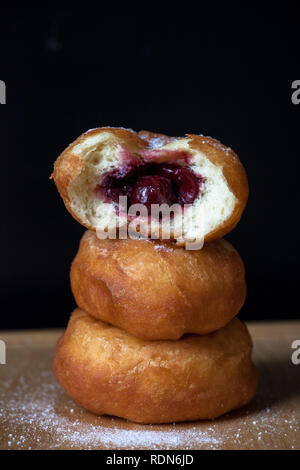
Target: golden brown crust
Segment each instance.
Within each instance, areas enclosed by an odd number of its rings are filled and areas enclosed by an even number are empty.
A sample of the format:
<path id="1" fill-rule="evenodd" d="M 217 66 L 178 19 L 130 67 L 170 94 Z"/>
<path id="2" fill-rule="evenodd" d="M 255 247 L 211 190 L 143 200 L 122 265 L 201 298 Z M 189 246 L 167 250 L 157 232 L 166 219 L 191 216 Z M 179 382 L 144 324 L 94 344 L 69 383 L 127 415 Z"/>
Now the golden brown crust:
<path id="1" fill-rule="evenodd" d="M 53 367 L 56 378 L 75 402 L 94 413 L 113 415 L 141 423 L 163 423 L 215 418 L 231 410 L 247 404 L 255 394 L 257 383 L 257 374 L 251 359 L 252 342 L 246 327 L 237 319 L 232 320 L 225 328 L 206 336 L 187 335 L 178 341 L 162 341 L 146 342 L 138 339 L 121 330 L 94 319 L 78 308 L 72 315 L 66 331 L 57 346 L 54 359 Z"/>
<path id="2" fill-rule="evenodd" d="M 222 327 L 236 315 L 244 303 L 246 292 L 245 272 L 242 260 L 236 250 L 225 239 L 205 244 L 203 250 L 191 251 L 161 242 L 142 240 L 99 240 L 94 232 L 88 230 L 82 238 L 79 250 L 73 262 L 71 270 L 71 286 L 77 304 L 91 315 L 104 321 L 120 327 L 140 338 L 149 340 L 160 339 L 178 339 L 185 333 L 205 334 Z"/>
<path id="3" fill-rule="evenodd" d="M 132 147 L 142 150 L 153 147 L 153 140 L 158 139 L 161 146 L 178 139 L 176 138 L 144 130 L 137 132 L 130 129 L 118 128 L 104 127 L 90 130 L 80 136 L 63 151 L 54 164 L 54 170 L 52 176 L 67 209 L 76 220 L 90 230 L 95 230 L 95 228 L 79 219 L 71 208 L 68 192 L 68 188 L 70 183 L 80 172 L 84 166 L 81 157 L 73 152 L 75 146 L 84 142 L 87 137 L 94 136 L 104 132 L 110 132 L 129 148 Z M 223 173 L 226 180 L 231 191 L 236 197 L 236 204 L 234 210 L 229 219 L 225 220 L 222 225 L 209 233 L 205 237 L 205 241 L 210 241 L 218 239 L 228 233 L 236 226 L 240 219 L 247 202 L 249 190 L 247 178 L 244 168 L 234 151 L 213 138 L 200 135 L 186 134 L 186 138 L 190 138 L 189 146 L 205 153 L 212 163 L 223 167 Z"/>

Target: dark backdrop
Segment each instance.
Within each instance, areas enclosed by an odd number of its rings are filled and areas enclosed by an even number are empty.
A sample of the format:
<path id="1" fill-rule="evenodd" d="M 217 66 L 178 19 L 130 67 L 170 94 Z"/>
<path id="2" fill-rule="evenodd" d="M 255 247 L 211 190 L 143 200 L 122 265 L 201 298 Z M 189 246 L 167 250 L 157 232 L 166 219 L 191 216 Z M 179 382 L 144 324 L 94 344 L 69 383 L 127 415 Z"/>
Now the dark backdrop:
<path id="1" fill-rule="evenodd" d="M 299 216 L 299 129 L 300 107 L 291 102 L 291 83 L 300 77 L 299 44 L 299 17 L 294 11 L 288 16 L 273 16 L 258 12 L 253 18 L 243 15 L 238 18 L 196 14 L 184 17 L 180 14 L 167 18 L 157 16 L 103 15 L 92 11 L 16 10 L 2 11 L 0 35 L 0 79 L 7 83 L 7 105 L 0 106 L 2 215 L 1 220 L 1 328 L 53 327 L 65 325 L 74 304 L 69 285 L 69 267 L 84 229 L 66 211 L 53 183 L 49 178 L 54 160 L 63 149 L 82 132 L 93 127 L 108 125 L 152 130 L 172 135 L 182 135 L 186 132 L 210 135 L 230 146 L 238 153 L 248 173 L 250 186 L 250 199 L 240 224 L 228 237 L 240 251 L 247 269 L 248 297 L 240 318 L 257 320 L 299 318 L 298 295 L 299 268 L 297 220 Z"/>

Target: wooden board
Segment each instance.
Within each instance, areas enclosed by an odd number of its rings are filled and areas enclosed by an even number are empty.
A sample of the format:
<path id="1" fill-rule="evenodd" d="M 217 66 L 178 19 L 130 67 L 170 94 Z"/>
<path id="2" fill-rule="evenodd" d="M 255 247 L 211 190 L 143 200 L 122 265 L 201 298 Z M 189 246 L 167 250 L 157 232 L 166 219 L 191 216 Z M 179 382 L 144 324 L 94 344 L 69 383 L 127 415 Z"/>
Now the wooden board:
<path id="1" fill-rule="evenodd" d="M 292 352 L 291 345 L 293 340 L 300 339 L 300 322 L 284 322 L 280 323 L 253 323 L 248 325 L 254 341 L 254 359 L 259 371 L 260 383 L 256 398 L 250 405 L 216 420 L 170 425 L 136 425 L 117 418 L 97 417 L 76 406 L 56 382 L 51 371 L 51 364 L 54 346 L 62 331 L 58 330 L 7 332 L 0 332 L 0 339 L 5 340 L 7 352 L 6 365 L 0 365 L 0 449 L 300 449 L 300 365 L 293 365 L 291 358 Z"/>

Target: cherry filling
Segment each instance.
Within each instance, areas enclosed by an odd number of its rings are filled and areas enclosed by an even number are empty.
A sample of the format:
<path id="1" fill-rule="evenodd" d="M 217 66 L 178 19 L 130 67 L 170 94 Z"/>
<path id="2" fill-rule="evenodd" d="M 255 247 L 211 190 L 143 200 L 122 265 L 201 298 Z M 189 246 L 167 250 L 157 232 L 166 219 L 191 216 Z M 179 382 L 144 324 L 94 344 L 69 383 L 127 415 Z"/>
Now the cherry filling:
<path id="1" fill-rule="evenodd" d="M 151 210 L 151 204 L 161 204 L 165 203 L 171 205 L 177 201 L 177 199 L 171 180 L 165 177 L 157 175 L 141 176 L 133 187 L 130 198 L 130 204 L 143 204 L 147 207 L 148 211 Z"/>
<path id="2" fill-rule="evenodd" d="M 102 181 L 96 188 L 96 193 L 107 202 L 113 202 L 118 203 L 120 196 L 128 196 L 128 206 L 139 203 L 144 205 L 151 211 L 151 204 L 161 204 L 165 203 L 169 205 L 177 203 L 182 206 L 185 204 L 192 204 L 198 196 L 200 192 L 203 179 L 200 175 L 196 175 L 189 167 L 173 163 L 151 163 L 141 164 L 137 166 L 135 161 L 135 165 L 131 165 L 127 163 L 119 168 L 113 170 L 102 177 Z"/>

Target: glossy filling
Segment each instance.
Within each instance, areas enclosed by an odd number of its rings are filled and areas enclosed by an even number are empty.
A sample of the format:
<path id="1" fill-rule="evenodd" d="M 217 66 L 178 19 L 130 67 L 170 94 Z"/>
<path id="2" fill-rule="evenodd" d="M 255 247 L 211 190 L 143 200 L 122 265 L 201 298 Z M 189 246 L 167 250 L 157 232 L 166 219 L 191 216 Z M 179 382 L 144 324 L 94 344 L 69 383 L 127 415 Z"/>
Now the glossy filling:
<path id="1" fill-rule="evenodd" d="M 119 196 L 127 196 L 129 206 L 133 204 L 144 204 L 150 212 L 152 204 L 161 204 L 165 203 L 169 205 L 176 203 L 181 205 L 193 203 L 200 193 L 202 183 L 203 179 L 200 175 L 196 175 L 186 164 L 170 163 L 148 163 L 138 162 L 135 159 L 134 163 L 126 162 L 119 167 L 107 173 L 101 178 L 101 182 L 95 189 L 96 193 L 99 197 L 103 198 L 105 202 L 110 202 L 119 203 Z"/>

